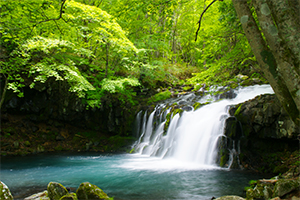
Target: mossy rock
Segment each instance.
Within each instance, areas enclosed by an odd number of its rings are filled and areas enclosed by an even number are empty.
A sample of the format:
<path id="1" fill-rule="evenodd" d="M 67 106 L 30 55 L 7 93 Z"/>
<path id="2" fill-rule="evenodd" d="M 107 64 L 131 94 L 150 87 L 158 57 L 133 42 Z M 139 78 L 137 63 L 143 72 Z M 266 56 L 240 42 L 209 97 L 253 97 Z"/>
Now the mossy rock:
<path id="1" fill-rule="evenodd" d="M 279 179 L 276 183 L 275 185 L 273 197 L 281 197 L 293 191 L 298 189 L 300 185 L 300 180 L 284 179 Z"/>
<path id="2" fill-rule="evenodd" d="M 60 200 L 78 200 L 76 193 L 72 193 L 68 194 L 62 197 Z"/>
<path id="3" fill-rule="evenodd" d="M 225 196 L 217 198 L 216 200 L 246 200 L 244 198 L 237 196 L 235 196 L 231 195 L 233 196 Z"/>
<path id="4" fill-rule="evenodd" d="M 4 183 L 0 181 L 0 199 L 3 200 L 13 200 L 13 197 L 9 189 Z"/>
<path id="5" fill-rule="evenodd" d="M 68 192 L 66 188 L 61 184 L 56 182 L 50 182 L 47 187 L 48 195 L 50 199 L 51 200 L 57 200 L 64 196 L 68 194 Z"/>
<path id="6" fill-rule="evenodd" d="M 109 198 L 107 194 L 105 192 L 95 185 L 92 184 L 88 182 L 84 182 L 83 184 L 82 182 L 76 192 L 78 199 L 83 200 L 98 200 L 96 199 L 107 200 L 111 199 L 113 198 Z"/>

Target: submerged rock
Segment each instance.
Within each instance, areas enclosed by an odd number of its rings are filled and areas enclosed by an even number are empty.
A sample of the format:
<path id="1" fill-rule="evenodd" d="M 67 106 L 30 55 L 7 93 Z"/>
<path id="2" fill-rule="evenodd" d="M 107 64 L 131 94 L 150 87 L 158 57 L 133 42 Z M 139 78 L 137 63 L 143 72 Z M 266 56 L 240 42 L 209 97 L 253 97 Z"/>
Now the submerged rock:
<path id="1" fill-rule="evenodd" d="M 0 181 L 0 199 L 3 200 L 13 200 L 13 197 L 9 189 L 4 183 Z"/>
<path id="2" fill-rule="evenodd" d="M 84 182 L 83 184 L 82 182 L 76 192 L 78 199 L 83 200 L 98 200 L 96 199 L 106 200 L 110 199 L 106 193 L 102 191 L 99 187 L 88 182 Z"/>
<path id="3" fill-rule="evenodd" d="M 48 195 L 51 200 L 58 200 L 65 195 L 69 194 L 68 193 L 67 189 L 61 184 L 59 183 L 54 182 L 50 182 L 47 187 Z"/>

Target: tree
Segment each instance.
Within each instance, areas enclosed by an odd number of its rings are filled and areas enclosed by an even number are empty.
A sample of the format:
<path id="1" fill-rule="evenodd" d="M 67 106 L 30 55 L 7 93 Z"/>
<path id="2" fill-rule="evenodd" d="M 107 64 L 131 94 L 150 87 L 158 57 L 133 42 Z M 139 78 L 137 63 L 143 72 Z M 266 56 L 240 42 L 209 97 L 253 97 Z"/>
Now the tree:
<path id="1" fill-rule="evenodd" d="M 125 67 L 129 72 L 131 68 L 127 66 L 139 51 L 127 37 L 125 33 L 113 17 L 106 12 L 95 6 L 90 6 L 70 0 L 55 1 L 33 0 L 25 0 L 23 1 L 1 1 L 0 5 L 1 13 L 0 44 L 1 42 L 0 61 L 0 68 L 1 78 L 5 79 L 1 98 L 0 109 L 4 101 L 5 94 L 7 89 L 11 89 L 21 97 L 23 95 L 21 88 L 28 84 L 32 89 L 37 81 L 43 83 L 50 79 L 57 81 L 63 81 L 69 84 L 69 92 L 75 92 L 79 97 L 87 99 L 91 106 L 100 105 L 102 95 L 94 95 L 100 90 L 99 94 L 114 93 L 119 91 L 128 94 L 124 92 L 126 88 L 139 85 L 137 79 L 133 77 L 114 76 L 115 71 L 121 70 Z"/>
<path id="2" fill-rule="evenodd" d="M 248 3 L 246 0 L 232 0 L 234 6 L 248 41 L 261 68 L 279 100 L 291 118 L 296 124 L 300 124 L 300 66 L 299 68 L 300 60 L 300 1 L 293 1 L 263 0 L 254 0 Z"/>

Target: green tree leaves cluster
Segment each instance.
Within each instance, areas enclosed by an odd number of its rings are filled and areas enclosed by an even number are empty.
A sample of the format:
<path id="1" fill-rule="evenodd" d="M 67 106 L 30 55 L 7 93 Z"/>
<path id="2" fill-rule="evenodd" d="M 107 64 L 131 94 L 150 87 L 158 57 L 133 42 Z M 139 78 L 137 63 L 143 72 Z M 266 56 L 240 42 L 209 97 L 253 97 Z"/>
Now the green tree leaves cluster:
<path id="1" fill-rule="evenodd" d="M 137 86 L 136 79 L 132 79 L 125 74 L 124 80 L 120 77 L 110 77 L 110 71 L 122 68 L 124 57 L 130 57 L 138 51 L 131 41 L 127 39 L 125 33 L 116 21 L 107 13 L 99 8 L 72 1 L 54 1 L 36 0 L 14 1 L 1 1 L 0 7 L 1 11 L 1 30 L 0 28 L 2 50 L 0 60 L 2 78 L 6 80 L 6 85 L 4 89 L 12 89 L 21 96 L 23 95 L 20 89 L 27 84 L 32 88 L 37 81 L 43 83 L 52 78 L 57 81 L 66 81 L 69 85 L 69 91 L 77 93 L 79 97 L 86 97 L 87 91 L 100 90 L 108 92 L 115 93 L 117 87 L 119 91 L 125 91 L 128 86 Z M 101 96 L 97 95 L 97 99 L 93 99 L 90 95 L 87 99 L 97 100 L 98 104 L 101 102 Z M 105 70 L 105 74 L 101 73 Z"/>
<path id="2" fill-rule="evenodd" d="M 0 39 L 1 45 L 0 58 L 1 74 L 7 84 L 5 88 L 12 89 L 22 97 L 22 87 L 27 85 L 33 88 L 36 82 L 57 81 L 63 81 L 68 83 L 70 92 L 74 92 L 91 106 L 100 105 L 102 97 L 106 95 L 114 95 L 122 101 L 128 100 L 134 104 L 135 86 L 150 89 L 169 86 L 178 83 L 180 79 L 190 78 L 187 82 L 191 84 L 205 83 L 209 84 L 227 84 L 239 73 L 251 74 L 257 71 L 255 59 L 240 26 L 232 5 L 231 0 L 225 0 L 211 7 L 204 16 L 197 42 L 194 41 L 200 13 L 210 4 L 212 0 L 189 1 L 185 0 L 112 0 L 108 1 L 94 0 L 15 0 L 0 1 L 1 17 Z"/>

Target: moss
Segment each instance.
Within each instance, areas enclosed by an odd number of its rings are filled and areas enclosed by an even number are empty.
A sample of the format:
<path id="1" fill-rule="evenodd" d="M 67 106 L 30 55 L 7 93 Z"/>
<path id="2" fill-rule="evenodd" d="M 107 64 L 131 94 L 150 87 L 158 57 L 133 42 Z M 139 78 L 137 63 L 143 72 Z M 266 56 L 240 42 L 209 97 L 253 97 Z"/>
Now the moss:
<path id="1" fill-rule="evenodd" d="M 243 104 L 240 104 L 236 111 L 235 110 L 234 116 L 238 116 L 240 114 L 241 108 Z"/>
<path id="2" fill-rule="evenodd" d="M 134 151 L 135 153 L 135 148 L 132 148 L 129 153 L 132 154 Z"/>
<path id="3" fill-rule="evenodd" d="M 228 157 L 225 155 L 223 155 L 220 160 L 220 164 L 218 164 L 222 167 L 226 167 L 225 166 L 228 160 Z"/>
<path id="4" fill-rule="evenodd" d="M 265 50 L 260 53 L 262 57 L 264 62 L 269 66 L 269 70 L 275 79 L 278 77 L 277 71 L 276 68 L 277 70 L 277 65 L 275 59 L 273 55 L 270 51 L 266 50 Z"/>
<path id="5" fill-rule="evenodd" d="M 84 182 L 86 183 L 81 183 L 79 187 L 76 192 L 78 199 L 84 200 L 93 199 L 99 199 L 108 200 L 113 198 L 109 198 L 107 194 L 105 192 L 95 185 L 92 184 L 88 182 Z"/>
<path id="6" fill-rule="evenodd" d="M 193 105 L 194 110 L 196 110 L 200 108 L 205 105 L 209 104 L 211 102 L 201 103 L 197 102 L 193 104 Z"/>
<path id="7" fill-rule="evenodd" d="M 68 193 L 67 189 L 61 184 L 56 182 L 50 182 L 47 187 L 48 195 L 51 200 L 54 200 L 59 199 L 65 195 L 69 194 Z"/>
<path id="8" fill-rule="evenodd" d="M 158 93 L 152 96 L 148 102 L 148 104 L 149 104 L 160 101 L 165 100 L 171 98 L 172 94 L 169 90 L 166 90 L 166 91 Z"/>
<path id="9" fill-rule="evenodd" d="M 194 87 L 190 86 L 186 86 L 181 88 L 185 91 L 189 91 Z"/>

